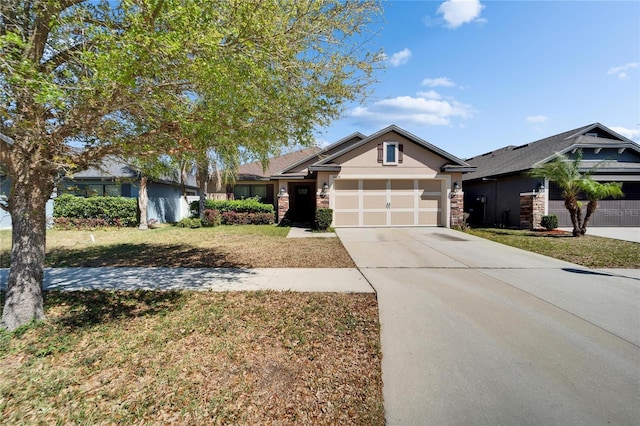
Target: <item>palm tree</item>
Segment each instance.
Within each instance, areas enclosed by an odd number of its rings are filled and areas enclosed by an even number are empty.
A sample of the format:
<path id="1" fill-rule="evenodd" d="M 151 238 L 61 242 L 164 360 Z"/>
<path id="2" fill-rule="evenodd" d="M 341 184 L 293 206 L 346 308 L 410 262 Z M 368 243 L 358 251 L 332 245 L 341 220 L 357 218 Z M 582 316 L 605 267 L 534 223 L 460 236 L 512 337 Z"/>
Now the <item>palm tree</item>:
<path id="1" fill-rule="evenodd" d="M 577 236 L 581 235 L 582 222 L 581 213 L 581 204 L 578 200 L 581 190 L 581 181 L 583 177 L 580 173 L 579 166 L 582 159 L 582 152 L 578 150 L 578 154 L 572 162 L 564 155 L 558 154 L 553 160 L 531 170 L 530 175 L 533 177 L 546 178 L 552 181 L 561 189 L 565 207 L 569 212 L 571 221 L 573 226 L 573 236 Z"/>
<path id="2" fill-rule="evenodd" d="M 579 171 L 582 158 L 582 151 L 578 149 L 576 157 L 572 160 L 562 154 L 558 154 L 550 161 L 535 168 L 530 171 L 531 177 L 546 178 L 553 182 L 561 189 L 565 207 L 569 212 L 573 228 L 572 235 L 578 237 L 585 234 L 588 222 L 597 208 L 599 200 L 603 198 L 623 196 L 620 183 L 602 183 L 595 181 L 591 178 L 591 170 L 583 174 Z M 582 194 L 589 200 L 584 220 L 582 216 L 582 203 L 578 200 Z"/>
<path id="3" fill-rule="evenodd" d="M 624 195 L 621 189 L 622 184 L 617 182 L 603 183 L 595 181 L 589 178 L 582 180 L 581 185 L 582 190 L 589 201 L 587 206 L 587 210 L 580 230 L 582 235 L 586 234 L 587 225 L 594 212 L 595 212 L 598 206 L 598 201 L 604 198 L 612 197 L 617 198 L 621 197 Z"/>

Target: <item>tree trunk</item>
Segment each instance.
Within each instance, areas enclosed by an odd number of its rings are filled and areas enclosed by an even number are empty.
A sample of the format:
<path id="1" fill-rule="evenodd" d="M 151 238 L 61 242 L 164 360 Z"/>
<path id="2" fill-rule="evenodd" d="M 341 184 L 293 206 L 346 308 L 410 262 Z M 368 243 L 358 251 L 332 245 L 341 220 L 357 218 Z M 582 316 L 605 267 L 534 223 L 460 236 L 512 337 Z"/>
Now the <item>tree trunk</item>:
<path id="1" fill-rule="evenodd" d="M 590 200 L 587 206 L 587 209 L 584 220 L 583 220 L 581 228 L 581 235 L 585 235 L 587 230 L 587 226 L 593 214 L 596 210 L 598 206 L 598 200 Z"/>
<path id="2" fill-rule="evenodd" d="M 34 320 L 41 320 L 45 318 L 43 303 L 43 290 L 44 265 L 46 246 L 46 203 L 52 191 L 53 185 L 45 182 L 33 182 L 26 176 L 21 176 L 20 182 L 12 178 L 11 192 L 9 196 L 9 202 L 12 220 L 12 239 L 11 262 L 7 286 L 6 298 L 2 318 L 2 326 L 10 331 L 27 324 Z"/>
<path id="3" fill-rule="evenodd" d="M 576 199 L 572 197 L 568 198 L 565 198 L 565 208 L 569 211 L 571 220 L 573 227 L 572 233 L 575 238 L 581 235 L 580 230 L 580 225 L 579 225 L 581 213 Z"/>
<path id="4" fill-rule="evenodd" d="M 147 192 L 148 178 L 145 176 L 141 176 L 140 181 L 140 185 L 138 199 L 138 205 L 140 212 L 140 217 L 139 230 L 148 230 L 148 221 L 147 217 L 148 213 L 148 196 Z"/>
<path id="5" fill-rule="evenodd" d="M 200 219 L 204 219 L 204 215 L 206 195 L 206 191 L 208 179 L 209 178 L 208 167 L 198 164 L 197 169 L 197 180 L 199 187 L 199 215 Z"/>

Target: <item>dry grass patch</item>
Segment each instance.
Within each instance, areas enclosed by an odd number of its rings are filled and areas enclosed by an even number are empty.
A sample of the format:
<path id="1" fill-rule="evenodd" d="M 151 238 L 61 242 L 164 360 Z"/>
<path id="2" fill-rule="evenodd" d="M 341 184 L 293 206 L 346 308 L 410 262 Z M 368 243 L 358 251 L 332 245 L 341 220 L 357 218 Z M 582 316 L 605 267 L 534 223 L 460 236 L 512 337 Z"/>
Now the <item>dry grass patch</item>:
<path id="1" fill-rule="evenodd" d="M 338 238 L 286 239 L 289 228 L 249 225 L 245 226 L 224 226 L 212 228 L 186 229 L 169 226 L 143 231 L 129 228 L 121 229 L 105 229 L 90 231 L 75 231 L 51 230 L 47 232 L 47 244 L 46 267 L 96 267 L 100 266 L 159 267 L 236 267 L 245 268 L 282 267 L 331 268 L 356 267 Z M 0 234 L 0 267 L 8 267 L 10 262 L 10 232 L 3 230 Z"/>
<path id="2" fill-rule="evenodd" d="M 360 424 L 367 425 L 384 424 L 377 305 L 374 295 L 312 294 L 265 292 L 219 293 L 177 292 L 49 292 L 47 296 L 47 322 L 10 334 L 0 333 L 0 414 L 5 423 L 19 424 Z"/>

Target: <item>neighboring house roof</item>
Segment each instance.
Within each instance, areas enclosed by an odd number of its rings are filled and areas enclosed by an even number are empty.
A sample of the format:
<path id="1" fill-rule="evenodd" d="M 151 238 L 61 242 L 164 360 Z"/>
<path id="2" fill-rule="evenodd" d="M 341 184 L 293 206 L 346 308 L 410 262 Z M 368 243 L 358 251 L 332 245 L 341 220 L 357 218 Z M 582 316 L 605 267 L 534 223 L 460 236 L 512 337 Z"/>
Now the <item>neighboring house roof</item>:
<path id="1" fill-rule="evenodd" d="M 270 159 L 265 169 L 260 161 L 258 161 L 242 165 L 238 167 L 238 180 L 269 180 L 272 175 L 289 166 L 316 154 L 323 149 L 316 147 L 311 147 L 304 149 L 284 154 L 280 156 Z"/>
<path id="2" fill-rule="evenodd" d="M 107 156 L 102 161 L 98 167 L 91 167 L 86 170 L 77 172 L 67 178 L 72 179 L 99 179 L 103 180 L 114 179 L 137 179 L 139 175 L 137 171 L 128 163 L 123 159 L 112 156 Z M 160 183 L 173 184 L 180 184 L 180 176 L 177 170 L 173 176 L 163 176 L 155 181 Z M 187 174 L 185 185 L 190 188 L 196 188 L 198 187 L 194 174 Z"/>
<path id="3" fill-rule="evenodd" d="M 595 123 L 519 146 L 512 145 L 468 159 L 468 163 L 477 167 L 476 171 L 463 176 L 464 181 L 511 174 L 517 174 L 531 169 L 537 165 L 545 163 L 551 160 L 558 154 L 570 153 L 578 149 L 589 148 L 606 148 L 631 149 L 640 153 L 639 145 L 599 123 Z M 636 169 L 640 170 L 640 163 L 618 163 L 613 160 L 604 164 L 600 171 L 614 171 L 621 172 Z M 582 165 L 586 168 L 592 168 L 597 162 L 583 160 Z"/>

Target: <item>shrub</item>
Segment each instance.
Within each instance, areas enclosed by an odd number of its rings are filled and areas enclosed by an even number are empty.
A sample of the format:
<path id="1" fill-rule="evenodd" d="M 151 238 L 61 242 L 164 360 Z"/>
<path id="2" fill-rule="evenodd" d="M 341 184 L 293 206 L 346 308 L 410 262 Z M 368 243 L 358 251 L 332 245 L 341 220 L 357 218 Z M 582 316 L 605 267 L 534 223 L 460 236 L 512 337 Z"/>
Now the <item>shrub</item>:
<path id="1" fill-rule="evenodd" d="M 202 220 L 202 225 L 206 227 L 213 226 L 219 226 L 222 222 L 222 218 L 219 211 L 210 209 L 204 209 L 204 217 Z"/>
<path id="2" fill-rule="evenodd" d="M 249 198 L 251 199 L 237 200 L 205 200 L 205 209 L 218 210 L 221 214 L 226 212 L 247 213 L 269 213 L 274 214 L 275 212 L 274 206 L 270 204 L 265 204 L 260 202 L 255 198 Z M 190 211 L 193 216 L 199 216 L 199 201 L 193 201 L 190 205 Z"/>
<path id="3" fill-rule="evenodd" d="M 54 199 L 54 218 L 83 219 L 101 219 L 106 221 L 107 225 L 116 226 L 135 226 L 137 223 L 137 201 L 135 198 L 117 197 L 93 197 L 87 198 L 79 197 L 69 194 L 64 194 Z"/>
<path id="4" fill-rule="evenodd" d="M 332 220 L 333 214 L 333 210 L 328 208 L 318 208 L 316 211 L 313 227 L 315 230 L 326 231 L 330 227 Z"/>
<path id="5" fill-rule="evenodd" d="M 550 215 L 546 216 L 543 216 L 541 220 L 541 226 L 548 230 L 552 230 L 557 228 L 558 226 L 558 219 L 556 215 Z"/>
<path id="6" fill-rule="evenodd" d="M 199 228 L 203 226 L 202 220 L 198 218 L 184 218 L 177 223 L 176 226 L 184 228 L 193 228 L 191 229 Z"/>
<path id="7" fill-rule="evenodd" d="M 274 214 L 261 212 L 257 213 L 248 213 L 240 212 L 229 211 L 222 213 L 222 223 L 226 225 L 245 225 L 249 224 L 258 225 L 265 225 L 274 223 Z"/>

